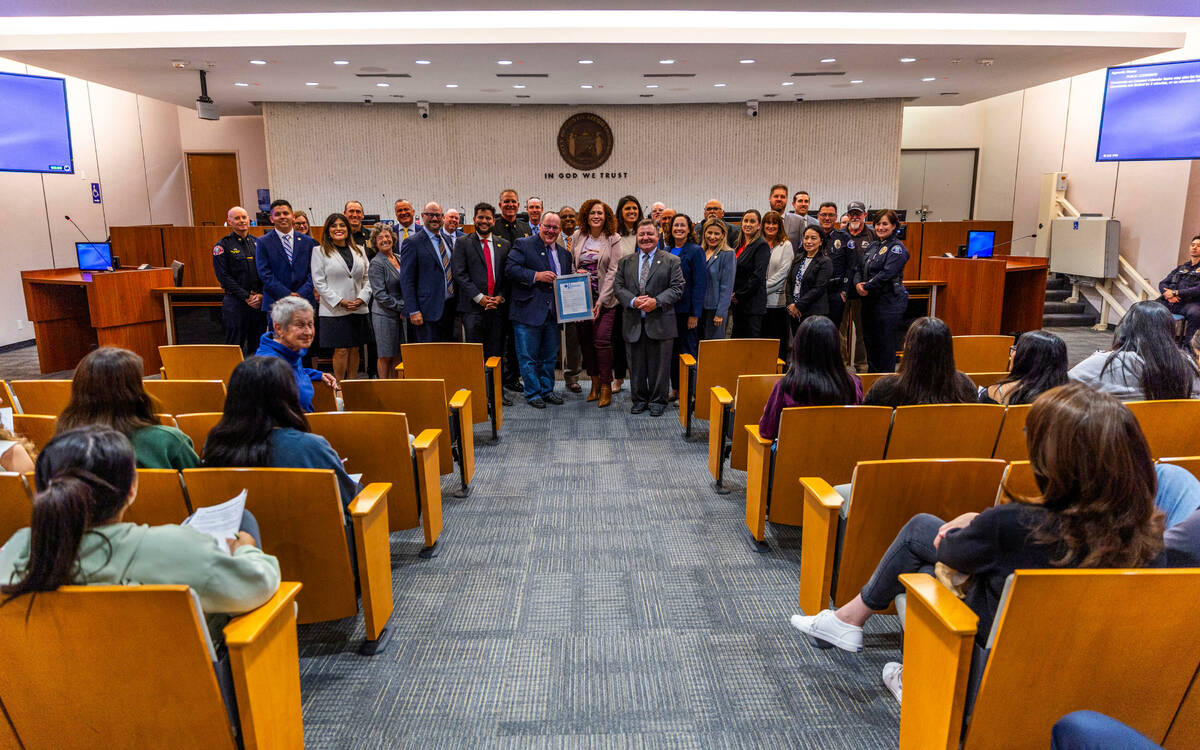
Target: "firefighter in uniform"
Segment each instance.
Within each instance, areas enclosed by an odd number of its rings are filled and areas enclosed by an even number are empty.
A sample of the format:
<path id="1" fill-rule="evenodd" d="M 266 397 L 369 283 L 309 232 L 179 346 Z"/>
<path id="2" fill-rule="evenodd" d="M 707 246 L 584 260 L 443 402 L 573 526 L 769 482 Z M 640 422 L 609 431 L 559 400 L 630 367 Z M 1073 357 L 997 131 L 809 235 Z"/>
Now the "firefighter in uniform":
<path id="1" fill-rule="evenodd" d="M 227 214 L 227 224 L 233 231 L 221 239 L 213 248 L 213 265 L 215 274 L 224 292 L 222 303 L 222 318 L 226 344 L 241 346 L 245 355 L 250 357 L 256 350 L 259 338 L 266 329 L 266 318 L 262 310 L 262 287 L 255 264 L 255 238 L 249 235 L 250 221 L 248 214 L 241 206 L 234 206 Z"/>
<path id="2" fill-rule="evenodd" d="M 903 270 L 910 256 L 903 243 L 894 237 L 899 222 L 896 212 L 889 210 L 881 213 L 876 220 L 874 228 L 878 240 L 869 245 L 855 283 L 855 290 L 862 300 L 863 330 L 870 372 L 894 372 L 901 324 L 907 307 L 908 294 L 903 284 Z"/>
<path id="3" fill-rule="evenodd" d="M 1196 235 L 1190 242 L 1188 260 L 1173 270 L 1157 285 L 1163 295 L 1158 300 L 1168 307 L 1172 313 L 1185 317 L 1185 341 L 1190 342 L 1195 333 L 1200 327 L 1200 235 Z"/>

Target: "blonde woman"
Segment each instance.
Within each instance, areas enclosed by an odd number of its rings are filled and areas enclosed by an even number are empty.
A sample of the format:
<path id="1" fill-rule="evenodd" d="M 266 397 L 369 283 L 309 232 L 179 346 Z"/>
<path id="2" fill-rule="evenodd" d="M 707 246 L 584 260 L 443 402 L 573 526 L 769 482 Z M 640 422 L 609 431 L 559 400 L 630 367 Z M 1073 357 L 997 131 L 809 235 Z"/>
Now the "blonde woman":
<path id="1" fill-rule="evenodd" d="M 727 243 L 728 227 L 722 218 L 709 218 L 703 223 L 700 233 L 701 244 L 704 254 L 708 277 L 701 319 L 701 339 L 724 339 L 735 273 L 735 255 Z"/>
<path id="2" fill-rule="evenodd" d="M 342 213 L 332 213 L 325 220 L 319 251 L 312 252 L 310 267 L 314 287 L 319 297 L 319 341 L 321 346 L 334 349 L 333 364 L 335 380 L 339 382 L 347 377 L 358 375 L 359 351 L 369 338 L 371 287 L 368 275 L 368 261 L 364 250 L 355 243 L 351 235 L 347 218 Z"/>

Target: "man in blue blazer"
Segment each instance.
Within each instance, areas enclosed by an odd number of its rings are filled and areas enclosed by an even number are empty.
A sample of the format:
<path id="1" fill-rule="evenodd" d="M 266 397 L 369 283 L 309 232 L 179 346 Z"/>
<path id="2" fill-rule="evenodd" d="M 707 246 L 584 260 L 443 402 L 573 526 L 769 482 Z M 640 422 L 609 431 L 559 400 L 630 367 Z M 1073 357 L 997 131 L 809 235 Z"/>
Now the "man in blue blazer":
<path id="1" fill-rule="evenodd" d="M 554 299 L 554 281 L 559 276 L 573 273 L 572 255 L 556 243 L 562 226 L 558 213 L 550 212 L 542 214 L 538 234 L 518 239 L 505 260 L 505 273 L 511 283 L 510 316 L 513 324 L 515 344 L 527 403 L 536 408 L 545 408 L 547 403 L 562 405 L 563 399 L 554 393 L 554 372 L 559 349 L 559 329 Z"/>
<path id="2" fill-rule="evenodd" d="M 452 259 L 453 247 L 443 232 L 443 211 L 438 203 L 432 202 L 423 207 L 421 228 L 411 234 L 401 245 L 400 264 L 401 287 L 413 334 L 418 343 L 454 341 L 454 327 L 457 302 L 452 271 Z"/>
<path id="3" fill-rule="evenodd" d="M 311 276 L 310 263 L 315 241 L 307 235 L 294 230 L 293 225 L 292 207 L 288 201 L 279 198 L 270 204 L 270 217 L 275 229 L 256 239 L 256 268 L 263 287 L 262 311 L 269 315 L 270 309 L 276 300 L 292 295 L 306 299 L 315 309 L 317 305 Z"/>

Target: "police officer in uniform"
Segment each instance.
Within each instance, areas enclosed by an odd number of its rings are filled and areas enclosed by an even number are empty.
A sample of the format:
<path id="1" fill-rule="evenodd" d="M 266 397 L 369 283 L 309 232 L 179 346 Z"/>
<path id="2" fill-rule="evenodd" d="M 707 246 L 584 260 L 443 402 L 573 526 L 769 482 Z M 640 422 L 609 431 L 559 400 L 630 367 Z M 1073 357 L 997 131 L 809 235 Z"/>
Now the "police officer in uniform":
<path id="1" fill-rule="evenodd" d="M 365 216 L 364 209 L 360 201 L 350 200 L 345 203 L 343 213 L 346 217 L 349 224 L 350 236 L 359 247 L 363 248 L 367 255 L 368 262 L 376 253 L 369 240 L 370 233 L 365 227 L 363 223 Z"/>
<path id="2" fill-rule="evenodd" d="M 497 236 L 503 238 L 510 247 L 514 247 L 517 240 L 532 235 L 532 230 L 529 224 L 518 217 L 517 213 L 520 206 L 517 192 L 513 189 L 503 189 L 499 195 L 498 206 L 501 213 L 496 217 L 492 232 Z M 502 373 L 503 387 L 513 391 L 524 393 L 520 377 L 520 369 L 515 347 L 515 339 L 507 308 L 509 303 L 505 301 L 502 317 L 504 327 L 505 353 L 502 365 Z"/>
<path id="3" fill-rule="evenodd" d="M 857 269 L 861 267 L 869 245 L 876 240 L 875 234 L 866 223 L 866 208 L 863 202 L 855 201 L 848 204 L 846 212 L 847 221 L 842 228 L 836 229 L 830 233 L 829 246 L 844 254 L 842 261 L 847 269 Z M 863 372 L 868 365 L 863 337 L 863 327 L 860 301 L 855 294 L 849 294 L 845 304 L 839 299 L 835 308 L 834 299 L 830 300 L 832 319 L 838 323 L 842 340 L 843 356 L 848 365 L 853 364 L 858 371 Z M 853 353 L 848 350 L 851 328 L 855 330 L 855 345 Z M 843 320 L 843 304 L 850 311 Z"/>
<path id="4" fill-rule="evenodd" d="M 259 338 L 266 329 L 266 317 L 262 310 L 262 286 L 255 264 L 255 239 L 249 235 L 250 217 L 243 207 L 235 206 L 227 212 L 227 224 L 233 231 L 221 239 L 213 248 L 213 265 L 215 274 L 224 292 L 222 304 L 222 318 L 226 344 L 241 346 L 245 355 L 250 357 L 256 350 Z"/>
<path id="5" fill-rule="evenodd" d="M 1185 341 L 1190 341 L 1195 333 L 1200 327 L 1200 234 L 1190 241 L 1188 261 L 1174 269 L 1158 285 L 1162 296 L 1158 300 L 1168 307 L 1172 313 L 1185 316 Z"/>
<path id="6" fill-rule="evenodd" d="M 890 209 L 879 213 L 874 226 L 877 241 L 869 245 L 855 281 L 855 290 L 862 299 L 864 335 L 870 372 L 894 372 L 901 323 L 907 307 L 908 294 L 903 284 L 903 270 L 910 256 L 903 243 L 894 237 L 899 224 L 897 213 Z"/>

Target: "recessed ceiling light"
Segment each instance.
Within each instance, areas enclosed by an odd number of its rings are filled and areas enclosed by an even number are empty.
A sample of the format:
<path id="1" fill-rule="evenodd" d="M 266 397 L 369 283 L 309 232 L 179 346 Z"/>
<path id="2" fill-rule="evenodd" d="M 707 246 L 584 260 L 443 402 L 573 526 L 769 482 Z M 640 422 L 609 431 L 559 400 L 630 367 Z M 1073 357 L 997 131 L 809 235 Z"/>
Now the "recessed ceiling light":
<path id="1" fill-rule="evenodd" d="M 459 84 L 453 83 L 449 83 L 444 86 L 447 88 L 457 88 Z"/>
<path id="2" fill-rule="evenodd" d="M 381 83 L 376 83 L 377 87 L 389 87 L 390 85 L 389 83 L 383 82 L 379 82 Z"/>
<path id="3" fill-rule="evenodd" d="M 350 61 L 346 60 L 335 60 L 334 59 L 333 64 L 338 65 L 348 65 Z"/>
<path id="4" fill-rule="evenodd" d="M 431 64 L 431 61 L 423 59 L 414 60 L 415 64 L 422 65 L 427 65 Z"/>
<path id="5" fill-rule="evenodd" d="M 675 60 L 673 59 L 662 59 L 658 61 L 661 64 L 674 64 Z"/>
<path id="6" fill-rule="evenodd" d="M 514 84 L 513 87 L 515 89 L 522 89 L 526 88 L 526 85 L 522 84 Z"/>
<path id="7" fill-rule="evenodd" d="M 503 66 L 511 65 L 513 64 L 511 60 L 498 60 L 497 63 L 499 65 L 505 65 Z"/>
<path id="8" fill-rule="evenodd" d="M 912 63 L 916 61 L 916 58 L 910 57 L 903 57 L 898 59 L 902 63 Z"/>
<path id="9" fill-rule="evenodd" d="M 859 84 L 863 83 L 863 79 L 854 79 L 849 81 L 852 84 Z"/>
<path id="10" fill-rule="evenodd" d="M 713 86 L 716 87 L 724 87 L 728 84 L 724 83 L 714 83 Z"/>
<path id="11" fill-rule="evenodd" d="M 592 89 L 593 87 L 592 85 L 588 84 L 584 84 L 580 85 L 580 88 L 585 89 Z"/>
<path id="12" fill-rule="evenodd" d="M 837 61 L 836 58 L 828 57 L 830 58 L 824 58 L 820 59 L 820 63 L 833 63 Z"/>
<path id="13" fill-rule="evenodd" d="M 521 94 L 519 94 L 515 96 L 517 97 L 515 98 L 530 98 L 530 95 Z"/>
<path id="14" fill-rule="evenodd" d="M 654 89 L 659 88 L 659 84 L 648 84 L 647 83 L 646 88 L 650 89 Z"/>
<path id="15" fill-rule="evenodd" d="M 318 86 L 320 82 L 306 82 L 305 85 L 308 86 Z"/>
<path id="16" fill-rule="evenodd" d="M 924 82 L 931 82 L 936 80 L 936 77 L 925 77 L 921 79 Z"/>
<path id="17" fill-rule="evenodd" d="M 265 65 L 268 63 L 264 60 L 253 59 L 253 60 L 248 61 L 252 64 L 257 65 Z"/>
<path id="18" fill-rule="evenodd" d="M 234 86 L 243 87 L 248 87 L 249 85 L 248 83 L 242 82 L 235 82 Z"/>
<path id="19" fill-rule="evenodd" d="M 594 63 L 594 60 L 588 59 L 580 59 L 582 60 L 578 60 L 578 64 L 589 65 Z"/>
<path id="20" fill-rule="evenodd" d="M 783 86 L 791 86 L 795 85 L 795 82 L 789 81 L 785 81 L 780 84 Z"/>
<path id="21" fill-rule="evenodd" d="M 754 59 L 742 59 L 738 61 L 741 64 L 752 64 L 756 62 Z"/>

